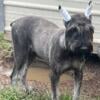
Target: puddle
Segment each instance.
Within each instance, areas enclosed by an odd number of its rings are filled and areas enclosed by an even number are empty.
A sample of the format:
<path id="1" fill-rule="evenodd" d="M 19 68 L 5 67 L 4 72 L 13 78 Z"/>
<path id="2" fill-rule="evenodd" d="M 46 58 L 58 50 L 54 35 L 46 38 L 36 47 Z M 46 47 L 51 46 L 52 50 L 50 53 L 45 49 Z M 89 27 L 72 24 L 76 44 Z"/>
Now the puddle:
<path id="1" fill-rule="evenodd" d="M 30 67 L 28 70 L 27 76 L 27 80 L 35 80 L 40 81 L 45 83 L 46 81 L 46 83 L 50 82 L 49 76 L 50 74 L 50 69 L 44 67 L 40 68 L 42 67 Z M 61 77 L 61 81 L 73 80 L 72 79 L 72 77 L 66 74 L 63 74 Z"/>

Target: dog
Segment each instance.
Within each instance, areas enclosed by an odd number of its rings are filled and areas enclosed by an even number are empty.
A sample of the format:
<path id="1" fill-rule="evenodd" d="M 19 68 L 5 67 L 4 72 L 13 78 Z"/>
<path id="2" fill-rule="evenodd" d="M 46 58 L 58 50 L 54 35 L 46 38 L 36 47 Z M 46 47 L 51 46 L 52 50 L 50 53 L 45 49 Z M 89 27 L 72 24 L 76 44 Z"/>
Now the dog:
<path id="1" fill-rule="evenodd" d="M 90 54 L 93 50 L 93 37 L 94 29 L 92 24 L 92 20 L 91 16 L 92 16 L 91 10 L 92 6 L 90 1 L 86 9 L 84 14 L 79 14 L 73 15 L 71 16 L 66 9 L 61 6 L 58 7 L 59 11 L 63 18 L 65 28 L 63 29 L 62 29 L 53 23 L 49 21 L 39 17 L 31 16 L 25 17 L 18 19 L 11 23 L 12 31 L 12 36 L 14 51 L 14 68 L 11 77 L 11 81 L 14 86 L 18 82 L 24 86 L 26 87 L 26 80 L 25 80 L 27 72 L 28 67 L 32 62 L 34 60 L 38 57 L 38 58 L 42 59 L 46 62 L 47 62 L 51 69 L 51 73 L 50 77 L 51 83 L 52 96 L 52 100 L 59 100 L 58 91 L 58 85 L 60 77 L 63 73 L 68 71 L 69 70 L 73 70 L 74 72 L 74 80 L 75 78 L 74 87 L 74 91 L 73 100 L 79 100 L 80 90 L 82 82 L 83 74 L 83 69 L 85 65 L 85 55 Z"/>

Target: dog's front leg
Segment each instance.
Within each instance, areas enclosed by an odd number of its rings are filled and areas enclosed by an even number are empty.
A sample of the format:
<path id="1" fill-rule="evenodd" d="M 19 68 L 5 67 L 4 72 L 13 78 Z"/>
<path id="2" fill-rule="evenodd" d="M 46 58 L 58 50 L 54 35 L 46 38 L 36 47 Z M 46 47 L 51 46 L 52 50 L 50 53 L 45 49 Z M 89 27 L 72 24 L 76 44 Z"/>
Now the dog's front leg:
<path id="1" fill-rule="evenodd" d="M 58 89 L 59 76 L 57 73 L 53 72 L 52 72 L 50 77 L 51 79 L 51 83 L 52 95 L 52 100 L 59 100 Z"/>
<path id="2" fill-rule="evenodd" d="M 75 78 L 74 85 L 74 91 L 73 100 L 79 100 L 80 90 L 82 82 L 83 76 L 83 71 L 81 70 L 75 70 L 74 73 L 74 80 Z"/>

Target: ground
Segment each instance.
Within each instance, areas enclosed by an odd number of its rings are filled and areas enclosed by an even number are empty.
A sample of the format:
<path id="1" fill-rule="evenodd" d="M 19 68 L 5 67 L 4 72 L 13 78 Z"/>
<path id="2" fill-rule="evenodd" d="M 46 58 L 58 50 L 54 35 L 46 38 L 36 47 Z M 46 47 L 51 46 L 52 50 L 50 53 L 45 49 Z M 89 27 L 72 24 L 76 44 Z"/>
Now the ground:
<path id="1" fill-rule="evenodd" d="M 91 64 L 90 65 L 88 64 L 85 69 L 84 72 L 84 76 L 82 88 L 81 93 L 82 97 L 84 95 L 87 97 L 100 97 L 100 66 L 98 63 L 97 65 Z M 0 88 L 4 88 L 2 87 L 9 85 L 10 83 L 10 75 L 12 70 L 13 62 L 12 58 L 8 57 L 4 57 L 3 55 L 3 51 L 1 49 L 0 54 L 0 83 L 1 87 Z M 73 88 L 73 80 L 67 80 L 69 81 L 65 81 L 60 83 L 61 87 L 60 89 L 61 91 L 65 91 L 67 90 L 69 91 L 67 92 L 72 94 L 72 92 L 70 92 Z M 36 81 L 33 81 L 33 83 L 38 90 L 39 92 L 39 89 L 43 91 L 43 90 L 45 91 L 49 91 L 49 89 L 50 83 L 49 86 L 48 85 L 48 84 Z M 100 98 L 98 99 L 99 100 Z"/>

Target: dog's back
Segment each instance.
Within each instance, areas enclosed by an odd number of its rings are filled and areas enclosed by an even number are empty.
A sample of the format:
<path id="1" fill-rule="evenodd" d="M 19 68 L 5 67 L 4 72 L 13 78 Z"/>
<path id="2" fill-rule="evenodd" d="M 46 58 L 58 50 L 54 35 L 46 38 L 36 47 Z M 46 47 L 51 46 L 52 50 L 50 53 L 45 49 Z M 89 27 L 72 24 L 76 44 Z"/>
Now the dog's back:
<path id="1" fill-rule="evenodd" d="M 12 30 L 12 36 L 14 37 L 12 37 L 14 41 L 17 37 L 17 43 L 14 43 L 15 46 L 19 46 L 19 48 L 21 44 L 22 46 L 23 44 L 24 50 L 27 49 L 31 48 L 32 49 L 31 51 L 36 53 L 37 55 L 37 56 L 41 57 L 45 59 L 48 59 L 48 45 L 50 45 L 50 41 L 54 34 L 55 35 L 59 29 L 59 27 L 53 23 L 49 21 L 39 17 L 29 16 L 28 17 L 24 17 L 17 20 L 12 23 L 11 22 Z"/>

